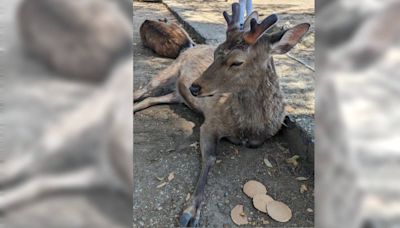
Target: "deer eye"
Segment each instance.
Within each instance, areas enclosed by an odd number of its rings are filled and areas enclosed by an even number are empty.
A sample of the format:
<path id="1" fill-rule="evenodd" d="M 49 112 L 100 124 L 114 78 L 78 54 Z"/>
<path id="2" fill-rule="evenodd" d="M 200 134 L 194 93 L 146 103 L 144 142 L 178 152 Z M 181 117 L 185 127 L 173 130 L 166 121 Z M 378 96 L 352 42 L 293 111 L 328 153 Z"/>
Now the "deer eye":
<path id="1" fill-rule="evenodd" d="M 239 62 L 234 62 L 229 66 L 231 67 L 235 67 L 239 66 L 243 64 L 243 62 L 241 62 L 237 61 Z"/>

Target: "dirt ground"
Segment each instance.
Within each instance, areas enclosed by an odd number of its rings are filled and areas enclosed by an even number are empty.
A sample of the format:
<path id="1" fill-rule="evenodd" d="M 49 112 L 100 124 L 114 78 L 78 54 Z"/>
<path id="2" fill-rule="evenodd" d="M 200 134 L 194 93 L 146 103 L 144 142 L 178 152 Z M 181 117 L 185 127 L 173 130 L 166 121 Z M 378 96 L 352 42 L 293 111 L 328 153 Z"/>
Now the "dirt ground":
<path id="1" fill-rule="evenodd" d="M 311 173 L 303 168 L 301 159 L 297 169 L 285 161 L 293 155 L 288 150 L 282 138 L 279 134 L 257 149 L 250 149 L 225 142 L 220 143 L 218 147 L 218 159 L 222 161 L 215 165 L 210 173 L 205 192 L 205 204 L 202 209 L 200 225 L 210 227 L 235 226 L 230 218 L 230 210 L 238 204 L 243 204 L 252 225 L 271 227 L 313 227 L 314 214 L 307 209 L 314 209 L 313 188 L 313 178 Z M 141 111 L 135 114 L 134 130 L 134 200 L 133 205 L 134 227 L 172 227 L 177 226 L 188 193 L 192 194 L 200 169 L 200 153 L 197 145 L 202 118 L 183 105 L 161 105 Z M 151 50 L 142 47 L 138 31 L 141 24 L 145 19 L 152 19 L 165 18 L 175 20 L 164 5 L 155 3 L 144 3 L 134 2 L 134 87 L 138 88 L 147 82 L 162 69 L 174 60 L 157 57 Z M 285 202 L 292 210 L 294 217 L 287 223 L 279 223 L 253 208 L 251 200 L 242 191 L 242 186 L 249 180 L 257 180 L 263 183 L 267 188 L 268 194 L 277 200 Z M 162 187 L 156 187 L 164 182 L 170 172 L 174 172 L 175 178 Z M 300 194 L 300 184 L 306 184 L 309 190 Z M 266 157 L 274 167 L 268 168 L 264 163 Z M 302 176 L 310 178 L 306 181 L 299 181 L 294 178 Z"/>

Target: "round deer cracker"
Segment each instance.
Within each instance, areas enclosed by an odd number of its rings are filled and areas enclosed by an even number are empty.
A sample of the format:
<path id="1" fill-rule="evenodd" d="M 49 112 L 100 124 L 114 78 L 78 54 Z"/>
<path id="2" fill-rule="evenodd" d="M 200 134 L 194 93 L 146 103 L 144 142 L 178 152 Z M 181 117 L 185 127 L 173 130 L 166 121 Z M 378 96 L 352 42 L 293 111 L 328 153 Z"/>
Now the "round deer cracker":
<path id="1" fill-rule="evenodd" d="M 292 216 L 292 213 L 290 208 L 285 204 L 281 202 L 277 201 L 272 201 L 267 203 L 267 212 L 270 217 L 275 220 L 279 222 L 286 222 L 290 220 Z"/>
<path id="2" fill-rule="evenodd" d="M 267 203 L 273 201 L 274 201 L 274 199 L 268 195 L 262 194 L 256 194 L 258 195 L 254 195 L 253 200 L 253 204 L 256 209 L 262 212 L 267 213 Z"/>
<path id="3" fill-rule="evenodd" d="M 231 211 L 231 218 L 234 223 L 238 225 L 244 225 L 248 224 L 247 216 L 244 214 L 243 209 L 243 205 L 236 205 Z"/>
<path id="4" fill-rule="evenodd" d="M 261 183 L 257 181 L 251 180 L 244 185 L 243 190 L 244 193 L 251 198 L 253 198 L 253 196 L 259 194 L 264 194 L 264 196 L 267 192 L 266 187 Z"/>

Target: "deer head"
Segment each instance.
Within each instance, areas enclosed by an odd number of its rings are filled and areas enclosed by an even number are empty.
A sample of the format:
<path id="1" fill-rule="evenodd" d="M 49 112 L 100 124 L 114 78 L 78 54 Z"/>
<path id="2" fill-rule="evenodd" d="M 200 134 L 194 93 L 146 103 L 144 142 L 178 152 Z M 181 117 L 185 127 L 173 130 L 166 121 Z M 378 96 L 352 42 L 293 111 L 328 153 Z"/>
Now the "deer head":
<path id="1" fill-rule="evenodd" d="M 277 17 L 274 13 L 258 23 L 258 14 L 255 12 L 248 16 L 244 24 L 243 28 L 240 28 L 239 19 L 240 6 L 237 2 L 232 5 L 232 16 L 225 12 L 223 14 L 227 24 L 226 40 L 215 49 L 214 56 L 214 61 L 200 77 L 189 88 L 193 96 L 211 96 L 222 93 L 234 93 L 249 89 L 253 89 L 263 82 L 267 74 L 266 71 L 271 70 L 268 66 L 268 62 L 273 54 L 282 54 L 287 52 L 296 45 L 308 30 L 310 25 L 307 23 L 297 25 L 292 28 L 283 30 L 270 34 L 265 32 L 277 22 Z"/>

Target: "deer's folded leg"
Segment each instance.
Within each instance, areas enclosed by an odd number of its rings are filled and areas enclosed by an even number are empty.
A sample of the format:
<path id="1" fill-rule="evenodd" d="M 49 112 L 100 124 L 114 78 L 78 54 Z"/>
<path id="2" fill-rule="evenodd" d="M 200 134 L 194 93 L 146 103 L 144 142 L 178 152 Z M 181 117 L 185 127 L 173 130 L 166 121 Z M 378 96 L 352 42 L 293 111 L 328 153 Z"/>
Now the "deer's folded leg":
<path id="1" fill-rule="evenodd" d="M 207 181 L 207 177 L 209 172 L 211 168 L 214 164 L 216 159 L 216 147 L 219 139 L 218 135 L 214 129 L 212 124 L 202 124 L 200 131 L 200 146 L 202 157 L 202 169 L 196 187 L 195 191 L 189 203 L 180 218 L 180 226 L 183 227 L 189 226 L 194 227 L 198 225 L 199 223 L 201 206 L 203 202 L 204 194 L 204 189 Z"/>
<path id="2" fill-rule="evenodd" d="M 176 92 L 174 92 L 163 96 L 157 97 L 150 97 L 143 100 L 139 102 L 134 104 L 133 108 L 134 112 L 135 112 L 148 108 L 148 107 L 160 104 L 167 104 L 178 103 L 181 101 L 179 97 Z"/>
<path id="3" fill-rule="evenodd" d="M 136 89 L 133 93 L 133 99 L 135 103 L 149 97 L 160 96 L 174 91 L 177 78 L 179 74 L 180 65 L 180 61 L 177 61 L 160 72 L 146 85 L 140 89 Z"/>

